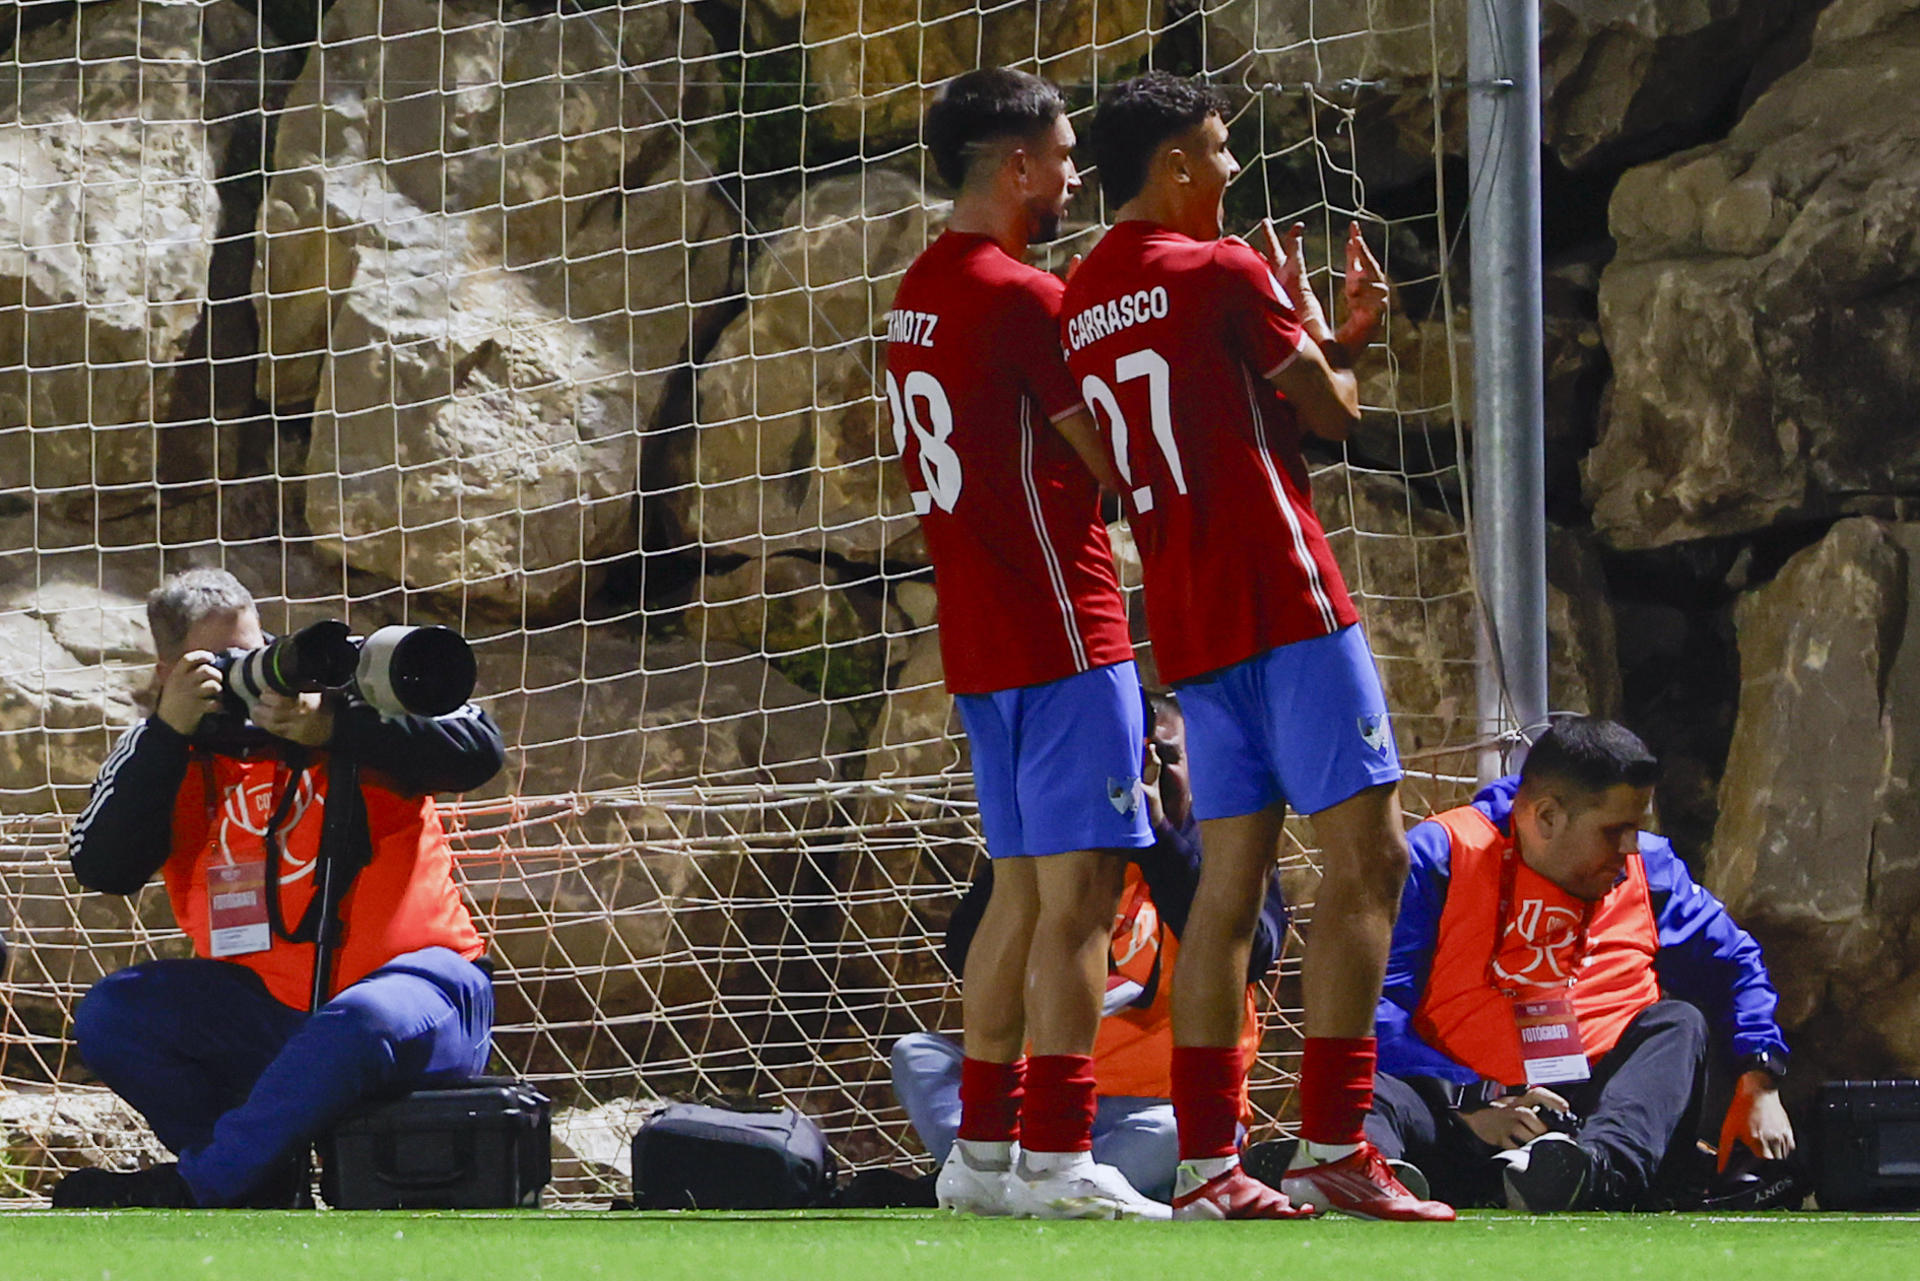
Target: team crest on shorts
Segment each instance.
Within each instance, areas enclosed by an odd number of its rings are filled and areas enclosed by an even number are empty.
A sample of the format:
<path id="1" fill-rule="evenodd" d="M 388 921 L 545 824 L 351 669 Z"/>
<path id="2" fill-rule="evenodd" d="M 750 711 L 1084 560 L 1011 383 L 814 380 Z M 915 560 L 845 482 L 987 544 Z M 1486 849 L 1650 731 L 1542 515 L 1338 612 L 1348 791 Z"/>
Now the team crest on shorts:
<path id="1" fill-rule="evenodd" d="M 1110 777 L 1107 783 L 1107 792 L 1109 801 L 1118 813 L 1125 815 L 1132 813 L 1139 801 L 1139 779 L 1119 779 Z"/>
<path id="2" fill-rule="evenodd" d="M 1358 729 L 1363 740 L 1374 752 L 1384 755 L 1389 742 L 1390 730 L 1387 717 L 1383 715 L 1367 715 L 1357 718 Z"/>

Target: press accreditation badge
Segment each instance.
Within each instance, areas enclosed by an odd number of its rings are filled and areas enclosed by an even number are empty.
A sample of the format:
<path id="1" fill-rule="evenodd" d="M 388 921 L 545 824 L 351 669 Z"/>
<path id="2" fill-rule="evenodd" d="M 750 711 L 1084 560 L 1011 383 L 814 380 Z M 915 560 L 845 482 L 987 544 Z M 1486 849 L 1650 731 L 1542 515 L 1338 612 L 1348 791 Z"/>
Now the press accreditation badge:
<path id="1" fill-rule="evenodd" d="M 1570 991 L 1563 989 L 1547 995 L 1513 998 L 1514 1017 L 1518 1030 L 1526 1084 L 1532 1086 L 1588 1081 L 1590 1075 L 1588 1062 L 1578 1028 L 1578 1021 Z"/>
<path id="2" fill-rule="evenodd" d="M 225 958 L 265 951 L 271 944 L 267 911 L 264 861 L 251 861 L 207 868 L 210 951 L 214 958 Z"/>

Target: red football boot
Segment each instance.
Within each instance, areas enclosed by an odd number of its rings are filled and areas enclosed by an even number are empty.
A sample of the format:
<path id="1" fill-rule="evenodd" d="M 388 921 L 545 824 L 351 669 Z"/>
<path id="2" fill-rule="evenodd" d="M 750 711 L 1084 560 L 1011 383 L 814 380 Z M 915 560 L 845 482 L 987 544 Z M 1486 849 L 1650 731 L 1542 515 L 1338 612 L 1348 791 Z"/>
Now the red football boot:
<path id="1" fill-rule="evenodd" d="M 1176 1194 L 1172 1203 L 1172 1217 L 1177 1220 L 1267 1219 L 1297 1219 L 1313 1217 L 1320 1212 L 1314 1205 L 1293 1202 L 1288 1194 L 1275 1190 L 1245 1172 L 1237 1163 L 1225 1172 L 1203 1181 L 1188 1163 L 1181 1163 L 1176 1180 Z"/>
<path id="2" fill-rule="evenodd" d="M 1295 1201 L 1311 1200 L 1319 1206 L 1357 1218 L 1378 1220 L 1444 1222 L 1455 1220 L 1455 1209 L 1441 1202 L 1416 1198 L 1406 1189 L 1371 1142 L 1361 1142 L 1358 1150 L 1339 1160 L 1289 1170 L 1282 1182 L 1282 1190 Z"/>

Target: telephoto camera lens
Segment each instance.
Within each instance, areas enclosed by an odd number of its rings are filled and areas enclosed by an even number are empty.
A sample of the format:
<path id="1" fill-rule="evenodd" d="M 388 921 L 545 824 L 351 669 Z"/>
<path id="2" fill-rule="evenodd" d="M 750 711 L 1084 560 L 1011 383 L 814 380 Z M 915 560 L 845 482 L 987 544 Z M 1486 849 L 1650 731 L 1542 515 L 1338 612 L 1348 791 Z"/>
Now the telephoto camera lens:
<path id="1" fill-rule="evenodd" d="M 357 694 L 386 717 L 410 714 L 433 717 L 449 714 L 467 702 L 473 691 L 478 668 L 467 640 L 445 626 L 388 626 L 375 631 L 361 646 L 355 684 Z"/>
<path id="2" fill-rule="evenodd" d="M 250 709 L 266 691 L 287 695 L 340 687 L 352 680 L 359 652 L 346 624 L 338 620 L 322 620 L 253 650 L 234 655 L 223 667 L 225 690 Z"/>

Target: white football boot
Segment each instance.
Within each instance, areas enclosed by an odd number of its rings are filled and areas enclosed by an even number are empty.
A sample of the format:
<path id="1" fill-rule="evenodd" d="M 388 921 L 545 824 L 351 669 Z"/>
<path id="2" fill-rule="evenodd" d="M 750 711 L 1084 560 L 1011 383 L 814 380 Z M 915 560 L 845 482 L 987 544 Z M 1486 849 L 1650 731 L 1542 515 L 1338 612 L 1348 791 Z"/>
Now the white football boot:
<path id="1" fill-rule="evenodd" d="M 1015 1163 L 1007 1184 L 1014 1212 L 1024 1217 L 1048 1219 L 1169 1220 L 1170 1207 L 1139 1194 L 1116 1167 L 1095 1163 L 1089 1154 L 1079 1154 L 1081 1158 L 1058 1168 L 1035 1169 L 1025 1156 Z"/>
<path id="2" fill-rule="evenodd" d="M 936 1199 L 940 1208 L 960 1213 L 989 1217 L 1007 1217 L 1018 1213 L 1010 1200 L 1010 1186 L 1014 1181 L 1012 1158 L 1003 1166 L 976 1166 L 967 1158 L 964 1142 L 956 1140 L 936 1178 Z"/>

